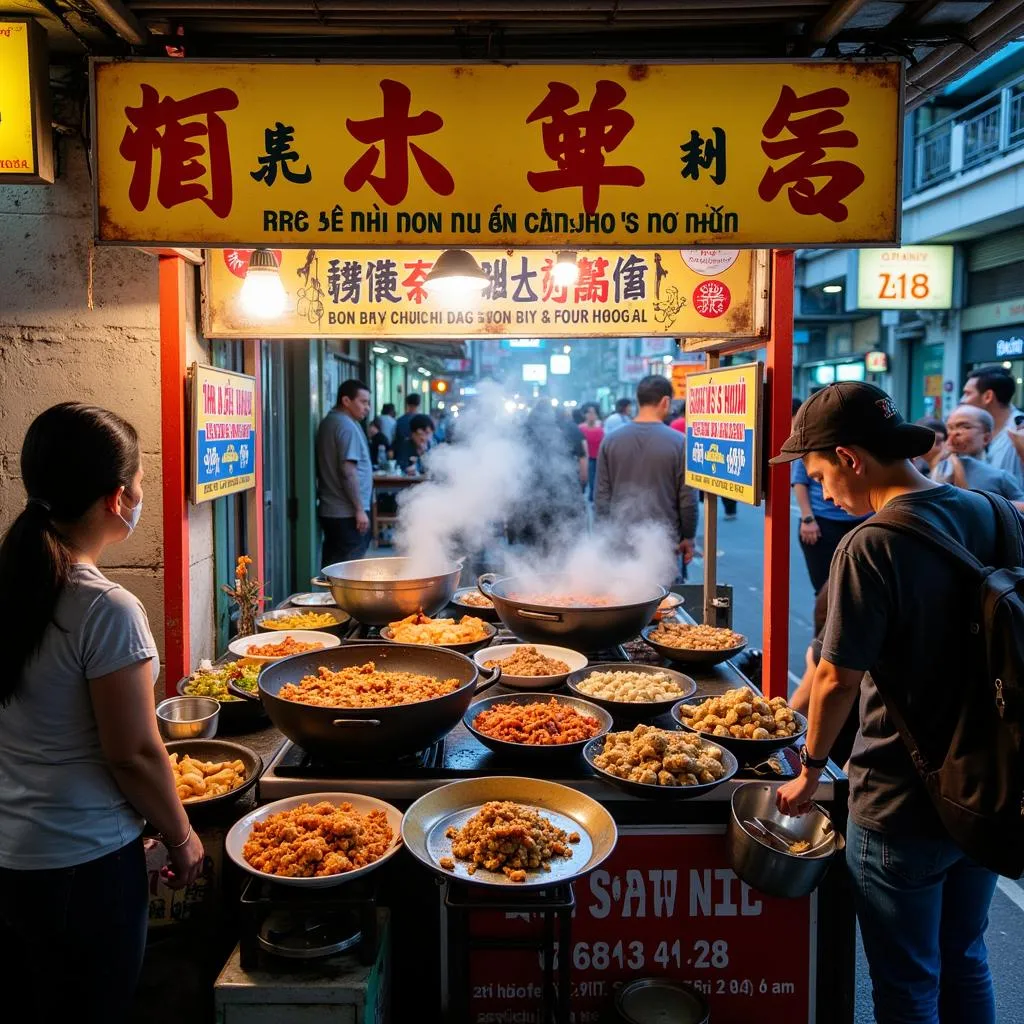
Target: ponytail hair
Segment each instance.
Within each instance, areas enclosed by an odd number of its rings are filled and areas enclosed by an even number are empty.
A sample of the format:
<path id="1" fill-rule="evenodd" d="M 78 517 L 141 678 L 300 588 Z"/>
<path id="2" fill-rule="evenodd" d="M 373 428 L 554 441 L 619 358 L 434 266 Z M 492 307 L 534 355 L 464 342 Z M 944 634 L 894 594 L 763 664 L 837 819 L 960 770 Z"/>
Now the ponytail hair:
<path id="1" fill-rule="evenodd" d="M 112 412 L 94 406 L 69 402 L 50 407 L 33 421 L 23 443 L 20 460 L 21 476 L 29 498 L 24 509 L 11 524 L 0 544 L 0 634 L 3 654 L 0 663 L 0 706 L 6 706 L 17 693 L 29 661 L 38 653 L 62 592 L 72 579 L 73 553 L 60 527 L 80 521 L 100 498 L 130 484 L 140 465 L 140 449 L 137 432 L 130 424 Z"/>

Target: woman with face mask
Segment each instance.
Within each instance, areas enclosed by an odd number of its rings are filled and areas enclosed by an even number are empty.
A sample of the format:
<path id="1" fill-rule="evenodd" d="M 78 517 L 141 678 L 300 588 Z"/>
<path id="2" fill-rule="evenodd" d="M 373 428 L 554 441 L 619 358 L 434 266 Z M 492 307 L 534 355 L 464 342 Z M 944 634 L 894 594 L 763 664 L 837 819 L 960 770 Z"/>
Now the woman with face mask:
<path id="1" fill-rule="evenodd" d="M 146 819 L 161 833 L 169 852 L 168 884 L 180 888 L 196 880 L 205 854 L 178 799 L 167 755 L 156 727 L 153 688 L 160 665 L 145 611 L 136 596 L 106 578 L 98 567 L 105 548 L 129 538 L 140 520 L 143 495 L 140 447 L 135 428 L 108 410 L 67 402 L 42 413 L 30 426 L 21 451 L 21 473 L 28 500 L 0 543 L 0 926 L 13 957 L 3 955 L 7 993 L 20 992 L 25 1021 L 117 1024 L 127 1017 L 143 958 L 148 914 L 148 881 L 141 833 Z"/>

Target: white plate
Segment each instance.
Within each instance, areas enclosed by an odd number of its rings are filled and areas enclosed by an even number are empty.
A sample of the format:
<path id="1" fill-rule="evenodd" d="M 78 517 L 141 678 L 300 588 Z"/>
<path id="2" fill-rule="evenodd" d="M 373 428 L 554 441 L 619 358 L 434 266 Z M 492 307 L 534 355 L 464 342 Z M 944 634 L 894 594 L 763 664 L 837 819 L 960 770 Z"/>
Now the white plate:
<path id="1" fill-rule="evenodd" d="M 287 656 L 268 657 L 249 653 L 249 647 L 260 646 L 281 643 L 289 636 L 299 643 L 321 643 L 321 651 L 342 645 L 340 638 L 330 633 L 307 630 L 275 630 L 275 631 L 237 638 L 229 643 L 229 651 L 237 656 L 258 663 L 267 664 L 278 661 Z"/>
<path id="2" fill-rule="evenodd" d="M 401 835 L 402 813 L 390 804 L 372 797 L 348 793 L 329 792 L 300 795 L 281 799 L 262 806 L 248 813 L 232 825 L 225 839 L 225 849 L 231 860 L 244 871 L 277 884 L 311 889 L 336 886 L 366 875 L 390 859 L 402 845 Z M 246 861 L 242 851 L 254 824 L 280 812 L 292 810 L 305 802 L 314 805 L 325 800 L 337 805 L 348 801 L 357 812 L 365 814 L 373 810 L 384 810 L 393 833 L 392 845 L 381 858 L 369 865 L 346 873 L 316 877 L 290 877 L 271 874 L 257 870 Z"/>
<path id="3" fill-rule="evenodd" d="M 290 600 L 290 604 L 302 607 L 337 607 L 335 600 L 330 592 L 307 592 L 294 595 Z"/>
<path id="4" fill-rule="evenodd" d="M 563 647 L 539 644 L 514 643 L 485 647 L 474 653 L 473 659 L 481 669 L 487 661 L 501 661 L 511 656 L 516 650 L 529 645 L 546 657 L 564 661 L 569 667 L 569 672 L 542 676 L 515 676 L 504 671 L 499 685 L 512 689 L 527 690 L 539 690 L 553 688 L 564 683 L 568 675 L 584 668 L 588 665 L 588 658 L 583 654 Z"/>

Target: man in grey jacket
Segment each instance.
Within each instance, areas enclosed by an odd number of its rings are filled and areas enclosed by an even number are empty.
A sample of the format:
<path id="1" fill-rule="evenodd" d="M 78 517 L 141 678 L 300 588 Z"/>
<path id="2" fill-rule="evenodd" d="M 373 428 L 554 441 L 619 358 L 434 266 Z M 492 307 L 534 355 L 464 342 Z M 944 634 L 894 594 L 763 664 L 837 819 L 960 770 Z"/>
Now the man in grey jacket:
<path id="1" fill-rule="evenodd" d="M 658 521 L 666 525 L 676 543 L 683 565 L 681 576 L 685 579 L 686 565 L 692 560 L 698 517 L 697 492 L 685 484 L 685 437 L 665 424 L 672 398 L 672 387 L 667 378 L 653 375 L 641 380 L 637 388 L 638 411 L 635 419 L 604 438 L 599 451 L 595 497 L 595 513 L 598 518 L 620 519 L 627 522 Z"/>

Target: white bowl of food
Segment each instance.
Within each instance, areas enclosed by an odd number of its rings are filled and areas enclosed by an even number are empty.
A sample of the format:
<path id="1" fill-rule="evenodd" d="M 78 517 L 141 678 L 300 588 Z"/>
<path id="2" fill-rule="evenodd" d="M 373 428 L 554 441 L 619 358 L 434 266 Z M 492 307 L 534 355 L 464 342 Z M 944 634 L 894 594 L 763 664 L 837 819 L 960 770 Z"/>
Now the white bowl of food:
<path id="1" fill-rule="evenodd" d="M 246 814 L 231 827 L 225 839 L 225 849 L 231 860 L 247 873 L 284 885 L 311 889 L 335 886 L 364 876 L 392 857 L 401 846 L 402 813 L 390 804 L 372 797 L 348 793 L 328 792 L 289 797 L 269 803 Z M 318 850 L 318 859 L 302 859 L 303 848 Z M 357 846 L 344 849 L 358 833 Z M 296 814 L 303 804 L 309 805 L 309 810 Z M 324 841 L 327 845 L 326 856 L 319 856 L 324 850 Z"/>
<path id="2" fill-rule="evenodd" d="M 263 633 L 237 638 L 229 643 L 229 651 L 239 657 L 263 664 L 272 663 L 292 656 L 341 646 L 341 638 L 325 632 L 305 630 L 277 630 L 271 633 Z"/>
<path id="3" fill-rule="evenodd" d="M 581 670 L 587 666 L 588 660 L 584 654 L 570 649 L 551 645 L 514 643 L 487 647 L 474 652 L 473 659 L 479 667 L 489 669 L 499 665 L 502 670 L 501 685 L 511 689 L 528 690 L 548 689 L 562 685 L 570 674 Z"/>

